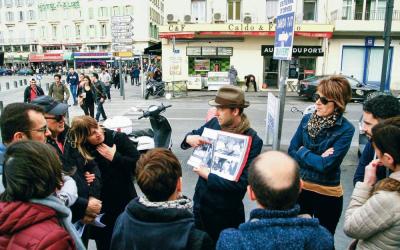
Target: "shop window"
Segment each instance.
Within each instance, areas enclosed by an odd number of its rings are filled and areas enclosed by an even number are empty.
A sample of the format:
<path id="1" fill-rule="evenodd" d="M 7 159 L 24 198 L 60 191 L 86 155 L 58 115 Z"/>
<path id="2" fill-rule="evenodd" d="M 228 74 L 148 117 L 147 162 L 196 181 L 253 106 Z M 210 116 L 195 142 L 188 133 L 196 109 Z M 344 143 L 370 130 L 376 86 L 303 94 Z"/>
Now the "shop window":
<path id="1" fill-rule="evenodd" d="M 317 19 L 317 0 L 304 0 L 303 9 L 303 20 L 314 21 L 318 20 Z"/>
<path id="2" fill-rule="evenodd" d="M 345 47 L 343 48 L 342 59 L 342 66 L 341 73 L 345 75 L 352 76 L 360 81 L 364 80 L 363 79 L 364 64 L 365 58 L 365 51 L 364 47 Z"/>
<path id="3" fill-rule="evenodd" d="M 228 0 L 227 5 L 228 3 L 228 20 L 240 20 L 241 18 L 241 1 L 239 0 Z"/>
<path id="4" fill-rule="evenodd" d="M 17 45 L 13 46 L 11 47 L 13 47 L 13 51 L 16 52 L 21 52 L 21 46 Z"/>
<path id="5" fill-rule="evenodd" d="M 4 51 L 7 52 L 11 52 L 12 50 L 11 46 L 9 45 L 5 46 L 4 47 Z"/>
<path id="6" fill-rule="evenodd" d="M 192 0 L 191 5 L 191 12 L 192 20 L 198 22 L 205 22 L 206 20 L 206 1 L 204 0 Z"/>

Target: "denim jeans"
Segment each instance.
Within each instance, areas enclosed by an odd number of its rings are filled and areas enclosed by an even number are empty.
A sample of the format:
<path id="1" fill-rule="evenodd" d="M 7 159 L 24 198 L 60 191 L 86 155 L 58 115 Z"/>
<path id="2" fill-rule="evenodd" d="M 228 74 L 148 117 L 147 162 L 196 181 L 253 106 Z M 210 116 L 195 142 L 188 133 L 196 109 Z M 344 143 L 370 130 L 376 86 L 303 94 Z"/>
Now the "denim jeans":
<path id="1" fill-rule="evenodd" d="M 99 101 L 97 104 L 96 120 L 99 121 L 100 115 L 101 114 L 103 118 L 103 119 L 107 119 L 107 117 L 104 110 L 103 103 Z"/>
<path id="2" fill-rule="evenodd" d="M 72 95 L 74 103 L 75 105 L 77 102 L 77 85 L 70 85 L 70 91 Z"/>
<path id="3" fill-rule="evenodd" d="M 111 86 L 109 85 L 107 86 L 105 86 L 107 97 L 110 101 L 111 99 L 110 90 Z"/>

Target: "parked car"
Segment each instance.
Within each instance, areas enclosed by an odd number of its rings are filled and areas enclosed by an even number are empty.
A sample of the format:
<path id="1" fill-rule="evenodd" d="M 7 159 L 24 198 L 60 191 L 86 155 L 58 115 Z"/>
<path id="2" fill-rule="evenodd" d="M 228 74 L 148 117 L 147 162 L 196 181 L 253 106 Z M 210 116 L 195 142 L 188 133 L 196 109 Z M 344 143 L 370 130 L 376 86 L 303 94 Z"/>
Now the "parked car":
<path id="1" fill-rule="evenodd" d="M 28 75 L 33 75 L 34 73 L 31 69 L 27 68 L 23 68 L 21 69 L 16 73 L 19 75 L 27 76 Z"/>
<path id="2" fill-rule="evenodd" d="M 0 76 L 12 75 L 12 71 L 10 69 L 6 68 L 0 68 Z"/>
<path id="3" fill-rule="evenodd" d="M 348 80 L 351 86 L 352 90 L 352 101 L 363 101 L 370 95 L 374 92 L 379 91 L 379 86 L 376 86 L 363 83 L 352 77 L 348 76 L 343 76 Z M 326 75 L 320 76 L 313 76 L 300 81 L 297 91 L 300 96 L 304 96 L 311 100 L 315 101 L 314 96 L 317 86 L 322 79 L 330 77 Z"/>

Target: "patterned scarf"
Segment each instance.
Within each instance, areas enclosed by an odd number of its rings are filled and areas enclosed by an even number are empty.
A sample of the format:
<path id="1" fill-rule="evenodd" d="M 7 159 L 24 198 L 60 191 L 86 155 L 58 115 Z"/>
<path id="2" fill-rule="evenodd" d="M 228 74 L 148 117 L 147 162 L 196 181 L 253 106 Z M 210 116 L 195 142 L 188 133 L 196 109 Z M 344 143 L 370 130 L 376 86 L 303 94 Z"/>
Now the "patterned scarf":
<path id="1" fill-rule="evenodd" d="M 160 208 L 160 209 L 171 208 L 182 209 L 192 211 L 193 205 L 193 201 L 188 198 L 184 196 L 182 196 L 176 200 L 159 202 L 152 202 L 148 200 L 145 196 L 141 196 L 140 198 L 139 196 L 139 203 L 147 207 Z"/>
<path id="2" fill-rule="evenodd" d="M 238 134 L 242 134 L 250 128 L 250 123 L 247 117 L 243 112 L 241 115 L 241 121 L 239 125 L 235 127 L 229 127 L 223 126 L 220 128 L 224 131 Z"/>
<path id="3" fill-rule="evenodd" d="M 313 139 L 317 137 L 321 130 L 325 128 L 329 128 L 334 126 L 339 116 L 339 113 L 335 111 L 332 115 L 325 117 L 318 116 L 315 111 L 313 114 L 312 113 L 310 120 L 309 120 L 307 125 L 308 131 L 308 133 Z"/>

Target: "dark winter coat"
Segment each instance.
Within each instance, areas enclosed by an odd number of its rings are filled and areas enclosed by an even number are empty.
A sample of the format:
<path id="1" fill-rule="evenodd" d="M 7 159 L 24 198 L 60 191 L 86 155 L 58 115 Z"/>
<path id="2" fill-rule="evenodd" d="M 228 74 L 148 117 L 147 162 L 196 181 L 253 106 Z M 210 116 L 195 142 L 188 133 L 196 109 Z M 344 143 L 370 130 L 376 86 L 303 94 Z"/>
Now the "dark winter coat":
<path id="1" fill-rule="evenodd" d="M 217 244 L 217 250 L 262 249 L 269 250 L 279 249 L 296 250 L 329 250 L 334 249 L 333 238 L 331 234 L 323 227 L 319 225 L 318 219 L 304 218 L 297 217 L 301 207 L 297 206 L 289 210 L 280 211 L 276 210 L 256 209 L 251 212 L 250 217 L 250 221 L 240 225 L 238 229 L 230 229 L 224 230 L 221 234 Z"/>
<path id="2" fill-rule="evenodd" d="M 166 250 L 193 249 L 213 249 L 214 246 L 210 237 L 205 233 L 194 228 L 194 223 L 193 214 L 187 210 L 175 208 L 161 208 L 147 207 L 139 202 L 137 197 L 128 204 L 128 205 L 123 213 L 119 217 L 115 226 L 111 243 L 111 249 L 133 249 L 142 250 L 162 249 Z"/>
<path id="3" fill-rule="evenodd" d="M 227 180 L 212 173 L 208 175 L 208 180 L 199 177 L 196 186 L 193 200 L 195 214 L 198 210 L 201 213 L 211 214 L 219 219 L 225 219 L 225 221 L 232 221 L 239 219 L 236 226 L 245 221 L 244 220 L 244 207 L 242 201 L 246 192 L 248 183 L 248 167 L 253 160 L 255 158 L 260 154 L 263 144 L 261 139 L 254 130 L 250 128 L 244 134 L 252 137 L 252 143 L 246 164 L 240 177 L 238 182 Z M 208 128 L 217 130 L 221 130 L 217 118 L 213 118 L 200 128 L 189 133 L 185 137 L 181 145 L 182 150 L 190 148 L 190 145 L 186 143 L 186 137 L 189 135 L 201 135 L 205 127 Z M 210 223 L 218 224 L 215 221 Z M 215 238 L 215 236 L 211 235 L 210 236 Z"/>

